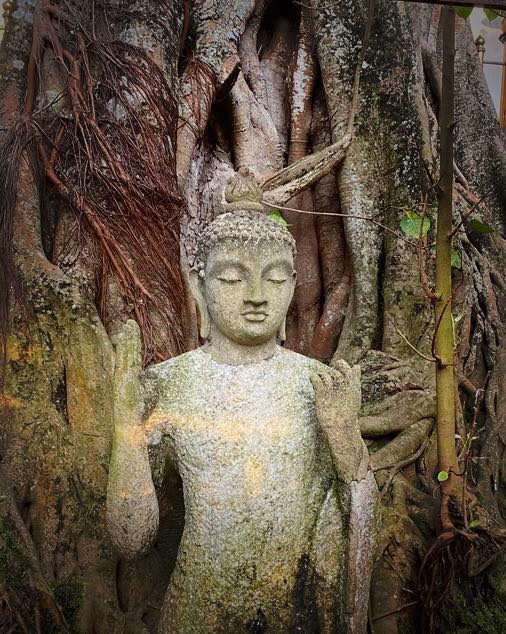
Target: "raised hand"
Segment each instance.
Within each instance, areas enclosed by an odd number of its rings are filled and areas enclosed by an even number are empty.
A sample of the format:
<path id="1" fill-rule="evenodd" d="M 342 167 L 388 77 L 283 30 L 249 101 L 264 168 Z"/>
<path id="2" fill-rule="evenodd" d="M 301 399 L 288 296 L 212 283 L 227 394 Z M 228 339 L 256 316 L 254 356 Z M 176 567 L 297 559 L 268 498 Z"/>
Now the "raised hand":
<path id="1" fill-rule="evenodd" d="M 317 418 L 329 444 L 338 477 L 345 482 L 350 482 L 365 477 L 369 463 L 367 450 L 360 433 L 358 418 L 361 402 L 360 366 L 350 367 L 345 361 L 339 360 L 333 368 L 325 367 L 315 372 L 311 379 L 315 392 L 315 401 Z"/>
<path id="2" fill-rule="evenodd" d="M 139 327 L 135 321 L 129 320 L 116 338 L 116 356 L 114 380 L 114 432 L 113 447 L 110 464 L 107 497 L 107 522 L 112 542 L 124 557 L 129 558 L 134 557 L 147 550 L 156 536 L 159 519 L 158 504 L 153 484 L 142 418 L 144 406 L 140 380 L 142 347 Z"/>
<path id="3" fill-rule="evenodd" d="M 141 425 L 144 406 L 140 381 L 142 353 L 142 344 L 139 326 L 134 320 L 128 320 L 115 339 L 115 348 L 114 397 L 114 419 L 116 427 L 124 425 Z"/>
<path id="4" fill-rule="evenodd" d="M 343 360 L 338 360 L 334 367 L 323 367 L 313 375 L 312 382 L 315 390 L 317 414 L 321 424 L 342 424 L 346 421 L 349 425 L 356 424 L 358 431 L 358 417 L 361 404 L 361 377 L 360 366 L 351 367 Z"/>

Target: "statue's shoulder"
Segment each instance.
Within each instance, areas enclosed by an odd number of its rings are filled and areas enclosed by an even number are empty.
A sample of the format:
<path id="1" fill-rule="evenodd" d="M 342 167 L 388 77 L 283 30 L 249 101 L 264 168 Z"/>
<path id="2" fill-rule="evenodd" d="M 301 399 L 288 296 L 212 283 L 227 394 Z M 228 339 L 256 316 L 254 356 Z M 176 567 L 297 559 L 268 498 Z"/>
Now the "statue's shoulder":
<path id="1" fill-rule="evenodd" d="M 358 371 L 358 366 L 351 366 L 343 359 L 333 360 L 332 366 L 325 364 L 320 361 L 283 348 L 280 348 L 282 355 L 287 364 L 292 364 L 296 367 L 306 368 L 311 372 L 324 372 L 333 369 L 337 369 L 346 374 L 353 371 Z"/>
<path id="2" fill-rule="evenodd" d="M 196 350 L 193 350 L 153 365 L 148 368 L 146 372 L 153 376 L 161 378 L 166 378 L 177 368 L 191 363 Z"/>
<path id="3" fill-rule="evenodd" d="M 202 368 L 202 353 L 197 349 L 182 354 L 162 362 L 153 365 L 146 369 L 141 377 L 146 405 L 146 411 L 152 410 L 162 394 L 169 395 L 177 393 L 180 388 L 188 379 L 188 377 L 200 375 Z"/>
<path id="4" fill-rule="evenodd" d="M 324 370 L 328 367 L 319 361 L 288 349 L 280 348 L 280 358 L 289 366 L 304 372 L 305 371 L 311 374 L 315 372 Z"/>
<path id="5" fill-rule="evenodd" d="M 203 360 L 200 348 L 190 351 L 151 366 L 147 369 L 145 373 L 148 380 L 154 380 L 161 381 L 169 379 L 175 374 L 185 370 L 189 370 L 198 366 L 202 365 Z"/>

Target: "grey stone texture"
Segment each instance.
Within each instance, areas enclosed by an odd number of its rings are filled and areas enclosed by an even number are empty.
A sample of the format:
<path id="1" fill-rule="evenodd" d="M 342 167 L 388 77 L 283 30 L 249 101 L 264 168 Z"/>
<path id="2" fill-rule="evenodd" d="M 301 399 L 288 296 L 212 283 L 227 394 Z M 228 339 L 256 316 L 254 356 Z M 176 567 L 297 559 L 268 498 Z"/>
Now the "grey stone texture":
<path id="1" fill-rule="evenodd" d="M 185 503 L 185 529 L 163 609 L 160 632 L 241 632 L 262 612 L 270 632 L 287 632 L 298 624 L 308 631 L 318 621 L 322 631 L 332 631 L 340 592 L 338 585 L 344 574 L 345 543 L 340 495 L 328 446 L 316 418 L 313 389 L 310 378 L 319 363 L 278 347 L 271 358 L 254 364 L 232 365 L 215 362 L 204 347 L 156 366 L 149 373 L 161 397 L 146 422 L 148 444 L 162 444 L 182 477 Z M 326 605 L 318 605 L 317 588 L 325 591 Z M 301 587 L 300 597 L 295 596 L 298 583 Z"/>
<path id="2" fill-rule="evenodd" d="M 201 246 L 200 265 L 190 280 L 201 318 L 201 334 L 207 345 L 141 372 L 139 331 L 135 322 L 128 322 L 116 342 L 115 394 L 115 437 L 109 474 L 107 516 L 112 542 L 126 558 L 148 550 L 158 531 L 158 501 L 154 483 L 159 483 L 165 462 L 169 460 L 182 478 L 185 508 L 185 524 L 176 562 L 165 597 L 159 627 L 160 634 L 208 634 L 243 632 L 365 632 L 372 557 L 377 489 L 357 422 L 361 399 L 360 369 L 340 361 L 332 368 L 280 347 L 286 315 L 295 288 L 294 249 L 288 230 L 250 209 L 216 219 L 204 236 L 207 242 Z"/>

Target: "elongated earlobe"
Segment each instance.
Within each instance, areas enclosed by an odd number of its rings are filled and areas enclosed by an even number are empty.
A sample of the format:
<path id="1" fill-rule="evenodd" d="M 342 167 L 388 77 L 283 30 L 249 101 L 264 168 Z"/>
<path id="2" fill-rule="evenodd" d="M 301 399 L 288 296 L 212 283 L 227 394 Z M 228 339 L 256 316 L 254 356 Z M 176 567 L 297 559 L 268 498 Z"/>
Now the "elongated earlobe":
<path id="1" fill-rule="evenodd" d="M 282 344 L 286 341 L 286 320 L 287 322 L 286 315 L 278 331 L 278 338 Z M 292 277 L 292 288 L 290 298 L 290 302 L 292 301 L 295 289 L 296 281 L 296 274 L 294 270 Z"/>
<path id="2" fill-rule="evenodd" d="M 203 284 L 203 280 L 199 275 L 198 271 L 194 270 L 190 271 L 189 282 L 191 291 L 197 305 L 199 317 L 199 331 L 201 339 L 209 339 L 210 333 L 210 320 L 205 297 L 202 286 Z"/>
<path id="3" fill-rule="evenodd" d="M 280 327 L 278 332 L 278 336 L 279 340 L 283 343 L 286 339 L 286 316 Z"/>

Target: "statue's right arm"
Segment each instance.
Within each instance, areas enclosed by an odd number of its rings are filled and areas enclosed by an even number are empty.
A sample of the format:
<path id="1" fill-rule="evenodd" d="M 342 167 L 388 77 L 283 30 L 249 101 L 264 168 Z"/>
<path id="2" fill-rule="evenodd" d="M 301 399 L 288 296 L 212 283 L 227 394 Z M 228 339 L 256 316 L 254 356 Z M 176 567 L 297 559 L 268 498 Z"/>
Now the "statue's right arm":
<path id="1" fill-rule="evenodd" d="M 142 420 L 144 406 L 140 380 L 141 366 L 141 340 L 138 326 L 135 321 L 129 320 L 117 338 L 114 383 L 114 433 L 107 492 L 107 523 L 110 536 L 114 545 L 124 558 L 131 558 L 143 553 L 150 547 L 157 534 L 159 521 L 159 510 L 149 462 L 144 426 Z"/>

